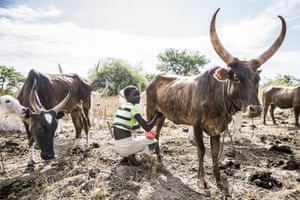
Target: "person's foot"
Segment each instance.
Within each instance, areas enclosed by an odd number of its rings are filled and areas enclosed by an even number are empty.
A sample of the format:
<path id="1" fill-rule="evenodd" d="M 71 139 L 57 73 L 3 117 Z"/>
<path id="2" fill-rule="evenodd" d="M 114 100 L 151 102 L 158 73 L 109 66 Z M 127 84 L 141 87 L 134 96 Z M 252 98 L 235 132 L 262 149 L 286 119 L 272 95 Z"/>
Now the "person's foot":
<path id="1" fill-rule="evenodd" d="M 141 164 L 141 162 L 137 160 L 136 159 L 134 154 L 132 155 L 131 155 L 127 157 L 128 159 L 128 163 L 133 166 L 140 166 Z"/>
<path id="2" fill-rule="evenodd" d="M 154 143 L 148 145 L 148 146 L 150 150 L 154 150 L 158 145 L 158 143 L 156 142 Z"/>

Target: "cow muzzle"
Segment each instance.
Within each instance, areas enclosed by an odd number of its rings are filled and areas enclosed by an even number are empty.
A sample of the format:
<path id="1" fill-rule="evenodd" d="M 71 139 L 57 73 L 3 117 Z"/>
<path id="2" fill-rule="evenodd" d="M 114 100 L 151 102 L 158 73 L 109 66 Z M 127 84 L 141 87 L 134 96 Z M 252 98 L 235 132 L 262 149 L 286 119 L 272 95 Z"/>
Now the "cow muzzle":
<path id="1" fill-rule="evenodd" d="M 249 107 L 248 105 L 245 113 L 244 116 L 250 117 L 253 118 L 251 117 L 256 117 L 260 115 L 262 113 L 263 107 L 260 105 L 249 105 Z"/>

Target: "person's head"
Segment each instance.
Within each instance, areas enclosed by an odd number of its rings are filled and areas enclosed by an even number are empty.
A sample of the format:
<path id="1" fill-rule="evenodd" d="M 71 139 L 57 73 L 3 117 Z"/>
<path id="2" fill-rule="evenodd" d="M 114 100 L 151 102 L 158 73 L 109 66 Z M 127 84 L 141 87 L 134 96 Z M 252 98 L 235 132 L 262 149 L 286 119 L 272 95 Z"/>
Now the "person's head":
<path id="1" fill-rule="evenodd" d="M 140 94 L 139 90 L 136 86 L 131 85 L 127 86 L 124 90 L 124 95 L 127 101 L 134 104 L 138 104 L 140 101 Z"/>

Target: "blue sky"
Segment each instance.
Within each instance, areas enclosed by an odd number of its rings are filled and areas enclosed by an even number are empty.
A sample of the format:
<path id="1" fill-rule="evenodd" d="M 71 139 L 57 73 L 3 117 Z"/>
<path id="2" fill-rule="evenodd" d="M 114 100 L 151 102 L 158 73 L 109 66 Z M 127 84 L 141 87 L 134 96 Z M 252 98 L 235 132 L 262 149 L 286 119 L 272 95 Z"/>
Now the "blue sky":
<path id="1" fill-rule="evenodd" d="M 225 66 L 224 62 L 217 56 L 210 42 L 209 35 L 209 26 L 211 18 L 217 8 L 221 8 L 216 20 L 216 28 L 220 39 L 224 46 L 232 55 L 242 59 L 249 59 L 256 58 L 269 47 L 277 37 L 281 28 L 281 24 L 278 15 L 283 16 L 287 23 L 287 32 L 285 40 L 279 50 L 262 67 L 261 75 L 263 79 L 273 78 L 280 74 L 288 74 L 300 79 L 300 44 L 299 40 L 300 30 L 300 0 L 225 0 L 206 1 L 202 0 L 45 0 L 41 1 L 35 0 L 0 0 L 0 65 L 12 66 L 25 75 L 33 68 L 48 73 L 58 73 L 57 63 L 60 63 L 66 73 L 77 73 L 86 78 L 88 71 L 95 67 L 98 61 L 109 57 L 122 59 L 134 66 L 143 67 L 146 72 L 155 72 L 155 66 L 157 62 L 157 55 L 164 52 L 166 48 L 173 48 L 181 50 L 198 51 L 209 59 L 210 63 L 205 68 L 217 65 Z"/>

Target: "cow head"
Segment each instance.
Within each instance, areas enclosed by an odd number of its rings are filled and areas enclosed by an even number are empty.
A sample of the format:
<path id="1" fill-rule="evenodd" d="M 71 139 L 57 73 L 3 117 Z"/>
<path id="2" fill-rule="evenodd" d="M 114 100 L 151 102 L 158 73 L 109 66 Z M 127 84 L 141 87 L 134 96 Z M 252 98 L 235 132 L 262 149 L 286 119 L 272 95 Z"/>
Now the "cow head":
<path id="1" fill-rule="evenodd" d="M 258 98 L 258 90 L 260 77 L 259 76 L 260 70 L 258 70 L 260 66 L 268 60 L 278 49 L 281 45 L 284 39 L 286 31 L 286 25 L 285 21 L 283 17 L 279 16 L 282 24 L 281 33 L 269 49 L 268 49 L 262 54 L 258 58 L 252 59 L 248 61 L 242 61 L 237 58 L 232 56 L 222 45 L 217 35 L 215 27 L 215 21 L 217 13 L 221 9 L 218 9 L 214 14 L 210 26 L 210 36 L 212 44 L 215 50 L 222 60 L 227 64 L 228 68 L 219 68 L 215 73 L 215 78 L 219 80 L 227 82 L 226 84 L 226 88 L 229 99 L 231 100 L 234 106 L 238 109 L 248 113 L 248 116 L 253 117 L 258 115 L 262 112 L 262 108 Z"/>
<path id="2" fill-rule="evenodd" d="M 29 112 L 29 108 L 27 108 L 21 105 L 17 99 L 9 95 L 4 95 L 0 97 L 0 121 L 1 121 L 7 116 L 11 115 L 15 115 L 20 117 L 24 117 Z"/>
<path id="3" fill-rule="evenodd" d="M 63 109 L 69 101 L 70 97 L 70 91 L 67 95 L 63 100 L 54 107 L 46 110 L 40 102 L 39 96 L 36 91 L 36 81 L 31 90 L 29 99 L 30 105 L 33 110 L 29 113 L 28 118 L 29 130 L 34 140 L 37 144 L 41 150 L 41 158 L 45 160 L 49 160 L 54 158 L 55 156 L 53 145 L 54 137 L 58 122 L 57 120 L 63 117 L 65 112 Z"/>

